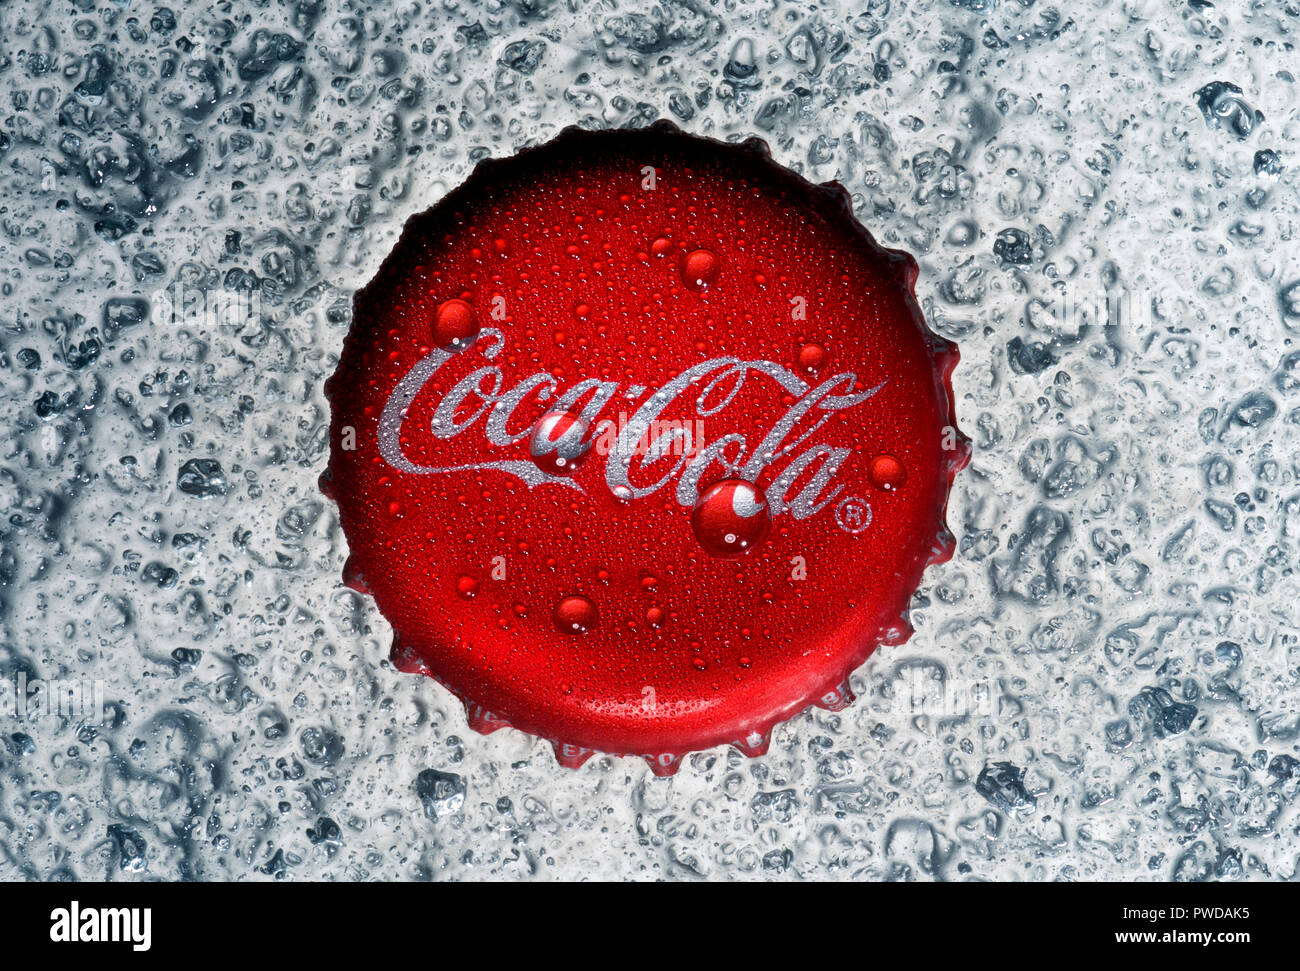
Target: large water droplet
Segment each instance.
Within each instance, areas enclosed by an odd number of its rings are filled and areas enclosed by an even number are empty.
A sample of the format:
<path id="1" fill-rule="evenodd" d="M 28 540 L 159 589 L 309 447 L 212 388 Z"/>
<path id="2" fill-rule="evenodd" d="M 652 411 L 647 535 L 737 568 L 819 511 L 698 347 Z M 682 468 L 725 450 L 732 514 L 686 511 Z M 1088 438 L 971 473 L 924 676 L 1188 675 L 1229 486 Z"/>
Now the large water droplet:
<path id="1" fill-rule="evenodd" d="M 727 479 L 714 484 L 701 495 L 692 512 L 691 521 L 695 536 L 705 550 L 715 557 L 736 559 L 762 543 L 771 528 L 769 508 L 763 496 L 752 483 L 739 479 Z"/>
<path id="2" fill-rule="evenodd" d="M 567 475 L 573 472 L 590 451 L 592 442 L 587 440 L 588 424 L 578 415 L 563 411 L 552 411 L 543 416 L 534 427 L 529 440 L 530 457 L 538 467 L 553 475 Z"/>
<path id="3" fill-rule="evenodd" d="M 894 492 L 901 488 L 907 477 L 907 472 L 900 460 L 890 454 L 882 454 L 874 457 L 871 461 L 868 469 L 870 481 L 875 488 L 887 492 Z"/>
<path id="4" fill-rule="evenodd" d="M 721 269 L 721 261 L 717 255 L 708 249 L 696 249 L 686 254 L 682 262 L 682 273 L 684 281 L 688 287 L 698 290 L 707 289 L 717 278 Z"/>
<path id="5" fill-rule="evenodd" d="M 820 371 L 826 364 L 829 354 L 825 347 L 815 342 L 810 342 L 803 345 L 800 349 L 797 356 L 797 367 L 804 374 L 813 375 Z"/>
<path id="6" fill-rule="evenodd" d="M 468 302 L 454 297 L 440 304 L 435 312 L 432 335 L 435 346 L 447 350 L 459 350 L 469 345 L 480 328 L 474 309 Z"/>
<path id="7" fill-rule="evenodd" d="M 553 614 L 554 623 L 561 632 L 577 635 L 587 633 L 598 625 L 598 612 L 595 604 L 588 598 L 582 595 L 571 595 L 562 598 L 555 606 Z"/>

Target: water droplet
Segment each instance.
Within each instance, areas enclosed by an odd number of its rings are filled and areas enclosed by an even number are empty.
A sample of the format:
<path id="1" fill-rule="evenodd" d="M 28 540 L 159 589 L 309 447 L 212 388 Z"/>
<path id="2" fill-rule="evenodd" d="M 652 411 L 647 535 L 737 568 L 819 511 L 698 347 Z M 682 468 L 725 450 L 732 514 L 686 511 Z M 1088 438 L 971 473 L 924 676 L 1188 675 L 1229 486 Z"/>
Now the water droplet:
<path id="1" fill-rule="evenodd" d="M 436 346 L 445 350 L 458 350 L 467 346 L 479 331 L 479 325 L 473 307 L 464 300 L 453 298 L 439 305 L 434 315 L 433 332 L 433 341 Z"/>
<path id="2" fill-rule="evenodd" d="M 588 424 L 578 415 L 561 410 L 546 413 L 535 425 L 529 440 L 530 455 L 534 463 L 543 470 L 554 475 L 570 475 L 590 451 L 592 443 L 587 440 Z"/>
<path id="3" fill-rule="evenodd" d="M 797 356 L 797 366 L 800 371 L 806 374 L 815 374 L 823 368 L 827 361 L 829 354 L 825 347 L 815 342 L 810 342 L 803 345 L 800 349 Z"/>
<path id="4" fill-rule="evenodd" d="M 553 617 L 557 629 L 564 633 L 575 634 L 584 634 L 595 628 L 598 623 L 598 612 L 594 603 L 587 597 L 580 595 L 570 595 L 561 599 L 554 608 Z"/>
<path id="5" fill-rule="evenodd" d="M 479 588 L 479 581 L 473 577 L 468 575 L 463 575 L 458 578 L 457 585 L 457 591 L 458 595 L 467 600 L 472 599 L 477 595 Z"/>
<path id="6" fill-rule="evenodd" d="M 662 257 L 668 254 L 672 250 L 673 246 L 671 239 L 667 237 L 659 237 L 653 241 L 650 248 L 650 252 L 653 256 Z"/>
<path id="7" fill-rule="evenodd" d="M 659 628 L 663 626 L 667 616 L 666 612 L 661 606 L 651 606 L 646 613 L 646 620 L 649 625 L 654 628 Z"/>
<path id="8" fill-rule="evenodd" d="M 721 558 L 737 558 L 762 543 L 771 528 L 769 508 L 762 495 L 753 484 L 741 479 L 725 479 L 713 485 L 701 495 L 692 512 L 691 521 L 694 533 L 703 548 L 712 555 Z"/>
<path id="9" fill-rule="evenodd" d="M 718 277 L 721 267 L 721 262 L 718 256 L 710 250 L 704 249 L 697 249 L 690 252 L 684 257 L 682 265 L 682 272 L 684 280 L 687 286 L 693 289 L 702 290 L 707 289 Z"/>
<path id="10" fill-rule="evenodd" d="M 901 488 L 907 477 L 906 469 L 896 457 L 886 454 L 881 454 L 872 459 L 869 466 L 869 477 L 873 487 L 886 492 L 894 492 Z"/>

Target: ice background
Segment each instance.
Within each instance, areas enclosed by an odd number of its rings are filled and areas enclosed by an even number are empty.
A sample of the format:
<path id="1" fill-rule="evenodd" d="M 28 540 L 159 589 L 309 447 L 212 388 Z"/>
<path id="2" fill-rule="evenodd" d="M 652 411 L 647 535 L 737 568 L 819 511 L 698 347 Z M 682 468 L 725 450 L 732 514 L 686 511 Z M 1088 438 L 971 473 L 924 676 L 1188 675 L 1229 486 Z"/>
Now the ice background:
<path id="1" fill-rule="evenodd" d="M 1300 543 L 1300 284 L 1296 0 L 855 0 L 811 2 L 230 2 L 197 5 L 0 0 L 0 879 L 1294 879 L 1300 875 L 1300 597 L 1294 565 Z M 701 135 L 765 138 L 779 161 L 815 181 L 840 180 L 872 233 L 920 259 L 919 295 L 932 326 L 961 345 L 957 413 L 976 450 L 954 491 L 949 519 L 960 548 L 917 592 L 910 643 L 880 650 L 853 679 L 859 701 L 838 715 L 816 710 L 779 727 L 764 759 L 719 749 L 689 757 L 676 778 L 657 780 L 640 761 L 595 757 L 577 772 L 558 769 L 548 746 L 511 730 L 480 738 L 451 694 L 386 663 L 390 629 L 369 600 L 340 586 L 345 541 L 315 482 L 327 456 L 323 387 L 348 328 L 351 294 L 372 275 L 406 220 L 462 181 L 477 161 L 550 138 L 563 126 L 632 127 L 663 117 Z M 17 677 L 102 680 L 108 717 L 16 719 L 10 696 Z M 152 323 L 157 292 L 180 281 L 191 293 L 258 292 L 261 315 Z M 991 691 L 997 708 L 960 702 Z"/>

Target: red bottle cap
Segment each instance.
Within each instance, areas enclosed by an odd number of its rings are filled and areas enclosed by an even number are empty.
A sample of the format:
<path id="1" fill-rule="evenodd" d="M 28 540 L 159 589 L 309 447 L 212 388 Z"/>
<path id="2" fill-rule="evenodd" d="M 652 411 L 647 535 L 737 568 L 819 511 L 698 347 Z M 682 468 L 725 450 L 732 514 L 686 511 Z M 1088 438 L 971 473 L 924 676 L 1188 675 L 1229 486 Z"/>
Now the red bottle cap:
<path id="1" fill-rule="evenodd" d="M 465 184 L 410 223 L 373 281 L 356 296 L 352 328 L 326 391 L 332 406 L 331 459 L 321 487 L 336 500 L 349 545 L 345 583 L 374 597 L 396 632 L 391 659 L 400 670 L 427 673 L 460 697 L 479 732 L 512 726 L 553 741 L 560 763 L 576 767 L 594 751 L 640 755 L 665 775 L 689 752 L 728 742 L 752 755 L 765 752 L 772 726 L 813 704 L 834 710 L 849 703 L 848 677 L 877 646 L 907 639 L 906 607 L 925 567 L 952 555 L 944 512 L 953 477 L 969 458 L 968 442 L 955 430 L 950 379 L 957 349 L 926 329 L 912 292 L 918 266 L 906 253 L 882 249 L 854 219 L 843 187 L 812 185 L 773 163 L 761 141 L 726 146 L 662 124 L 636 131 L 566 132 L 542 147 L 480 164 Z"/>

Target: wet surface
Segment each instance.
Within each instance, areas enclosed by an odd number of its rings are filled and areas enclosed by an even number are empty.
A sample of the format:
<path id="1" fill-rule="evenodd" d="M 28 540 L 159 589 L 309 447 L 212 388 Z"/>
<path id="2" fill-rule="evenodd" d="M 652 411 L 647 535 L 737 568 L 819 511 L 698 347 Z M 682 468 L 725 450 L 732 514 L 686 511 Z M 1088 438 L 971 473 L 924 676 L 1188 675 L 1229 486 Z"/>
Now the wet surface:
<path id="1" fill-rule="evenodd" d="M 1295 877 L 1300 853 L 1300 649 L 1296 643 L 1300 283 L 1296 254 L 1294 9 L 1149 0 L 1082 6 L 1020 0 L 842 4 L 588 6 L 536 1 L 486 6 L 230 5 L 228 11 L 80 4 L 73 15 L 24 3 L 0 6 L 0 514 L 0 877 L 45 879 L 734 878 L 1254 879 Z M 928 574 L 914 601 L 912 640 L 880 649 L 852 680 L 859 701 L 840 713 L 813 711 L 778 728 L 762 760 L 721 749 L 690 756 L 673 779 L 654 779 L 643 762 L 595 757 L 577 772 L 558 769 L 548 745 L 508 730 L 478 737 L 449 693 L 386 662 L 391 632 L 370 601 L 339 584 L 346 544 L 316 481 L 327 456 L 324 390 L 348 327 L 352 293 L 370 279 L 406 221 L 464 180 L 477 161 L 549 139 L 564 126 L 641 126 L 661 117 L 713 138 L 764 137 L 777 160 L 813 181 L 840 180 L 876 238 L 917 255 L 925 316 L 963 351 L 954 379 L 960 423 L 976 447 L 949 506 L 957 555 Z M 45 713 L 53 680 L 88 710 Z"/>

